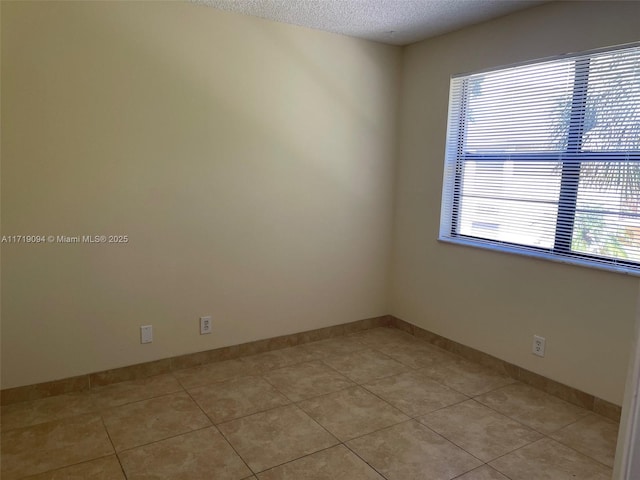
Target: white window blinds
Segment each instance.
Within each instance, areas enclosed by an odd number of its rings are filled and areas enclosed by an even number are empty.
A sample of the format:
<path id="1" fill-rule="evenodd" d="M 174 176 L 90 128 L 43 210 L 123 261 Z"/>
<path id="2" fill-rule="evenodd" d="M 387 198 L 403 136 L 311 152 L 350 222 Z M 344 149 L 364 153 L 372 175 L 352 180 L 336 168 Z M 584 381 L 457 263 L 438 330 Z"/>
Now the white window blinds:
<path id="1" fill-rule="evenodd" d="M 640 44 L 451 78 L 451 84 L 440 235 L 441 240 L 509 251 L 640 274 Z"/>

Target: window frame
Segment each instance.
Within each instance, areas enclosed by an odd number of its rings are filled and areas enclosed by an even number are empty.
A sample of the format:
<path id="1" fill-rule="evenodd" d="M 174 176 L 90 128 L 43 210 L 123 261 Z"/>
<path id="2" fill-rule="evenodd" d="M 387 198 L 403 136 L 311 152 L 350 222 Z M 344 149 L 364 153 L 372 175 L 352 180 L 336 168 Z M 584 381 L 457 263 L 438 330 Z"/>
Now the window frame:
<path id="1" fill-rule="evenodd" d="M 452 114 L 453 89 L 450 90 L 444 177 L 439 241 L 539 258 L 556 262 L 577 265 L 640 276 L 640 262 L 591 254 L 572 250 L 572 239 L 575 226 L 581 166 L 590 157 L 600 156 L 601 152 L 582 151 L 584 132 L 584 118 L 581 114 L 585 109 L 589 84 L 590 55 L 640 46 L 640 41 L 629 44 L 519 63 L 477 72 L 452 76 L 452 80 L 462 76 L 457 117 L 458 122 L 455 126 L 456 151 L 450 199 L 446 199 L 447 168 Z M 567 59 L 576 59 L 573 76 L 570 113 L 568 123 L 567 143 L 564 151 L 517 153 L 512 152 L 498 153 L 467 153 L 464 148 L 469 91 L 468 81 L 471 75 L 502 71 L 511 68 Z M 459 233 L 460 226 L 462 188 L 465 163 L 471 161 L 479 162 L 488 161 L 495 162 L 549 160 L 556 160 L 558 156 L 562 157 L 560 188 L 552 248 L 528 245 Z M 607 154 L 640 162 L 640 150 L 610 150 Z M 578 74 L 581 69 L 586 70 L 586 75 Z"/>

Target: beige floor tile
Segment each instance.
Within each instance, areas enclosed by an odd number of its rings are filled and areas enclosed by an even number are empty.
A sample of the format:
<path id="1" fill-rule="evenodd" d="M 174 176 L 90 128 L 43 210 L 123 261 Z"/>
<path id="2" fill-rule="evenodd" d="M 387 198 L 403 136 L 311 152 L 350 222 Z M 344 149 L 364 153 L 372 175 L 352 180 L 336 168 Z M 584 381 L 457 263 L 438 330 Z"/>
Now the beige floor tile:
<path id="1" fill-rule="evenodd" d="M 494 461 L 489 464 L 512 480 L 611 480 L 612 470 L 583 455 L 548 438 L 544 439 L 515 451 Z"/>
<path id="2" fill-rule="evenodd" d="M 467 400 L 468 397 L 438 383 L 427 376 L 424 372 L 417 370 L 388 377 L 364 384 L 363 387 L 382 398 L 408 415 L 413 417 L 425 414 L 435 410 Z"/>
<path id="3" fill-rule="evenodd" d="M 385 480 L 380 475 L 343 445 L 338 445 L 266 471 L 258 475 L 259 480 Z"/>
<path id="4" fill-rule="evenodd" d="M 87 462 L 25 478 L 24 480 L 121 480 L 126 480 L 120 464 L 116 456 L 112 455 Z"/>
<path id="5" fill-rule="evenodd" d="M 460 476 L 454 480 L 509 480 L 509 479 L 488 465 L 485 465 Z"/>
<path id="6" fill-rule="evenodd" d="M 297 401 L 316 396 L 337 391 L 348 387 L 353 386 L 353 382 L 331 368 L 320 362 L 308 362 L 271 371 L 265 374 L 264 378 L 292 401 Z"/>
<path id="7" fill-rule="evenodd" d="M 312 351 L 320 355 L 321 359 L 328 356 L 346 354 L 369 348 L 368 346 L 355 337 L 350 335 L 350 336 L 337 337 L 309 343 L 305 345 Z"/>
<path id="8" fill-rule="evenodd" d="M 608 419 L 594 414 L 590 414 L 574 423 L 551 434 L 552 438 L 610 467 L 613 467 L 618 433 L 618 424 Z"/>
<path id="9" fill-rule="evenodd" d="M 588 411 L 529 386 L 518 383 L 478 396 L 476 400 L 499 412 L 543 433 L 548 434 L 570 424 L 587 415 Z"/>
<path id="10" fill-rule="evenodd" d="M 251 375 L 251 368 L 244 362 L 240 359 L 234 359 L 206 364 L 195 367 L 175 371 L 174 375 L 185 388 L 194 387 L 213 383 L 228 380 L 237 376 Z"/>
<path id="11" fill-rule="evenodd" d="M 24 402 L 2 406 L 0 412 L 1 429 L 5 431 L 10 429 L 26 427 L 61 419 L 74 416 L 90 413 L 96 411 L 96 406 L 90 394 L 86 392 L 79 392 L 55 396 Z"/>
<path id="12" fill-rule="evenodd" d="M 357 383 L 362 383 L 400 373 L 407 371 L 410 368 L 402 364 L 382 353 L 374 350 L 364 350 L 347 354 L 331 356 L 324 359 L 323 362 L 327 364 L 347 377 Z"/>
<path id="13" fill-rule="evenodd" d="M 442 362 L 423 368 L 422 371 L 427 375 L 437 381 L 466 395 L 471 396 L 479 395 L 515 382 L 511 377 L 501 373 L 457 357 L 454 361 Z"/>
<path id="14" fill-rule="evenodd" d="M 109 408 L 125 404 L 160 396 L 171 393 L 183 391 L 183 387 L 172 374 L 164 374 L 136 380 L 126 381 L 92 389 L 91 394 L 97 406 L 102 409 Z"/>
<path id="15" fill-rule="evenodd" d="M 95 415 L 82 415 L 28 427 L 11 430 L 2 433 L 0 455 L 2 459 L 0 476 L 4 480 L 10 480 L 36 474 L 114 454 L 113 448 L 100 417 Z"/>
<path id="16" fill-rule="evenodd" d="M 356 437 L 408 420 L 408 417 L 392 406 L 360 387 L 354 387 L 345 390 L 313 398 L 299 403 L 298 406 L 339 439 L 343 442 Z"/>
<path id="17" fill-rule="evenodd" d="M 289 404 L 289 400 L 262 378 L 253 376 L 251 377 L 242 377 L 227 381 L 189 389 L 190 395 L 209 417 L 216 424 L 269 409 Z"/>
<path id="18" fill-rule="evenodd" d="M 448 480 L 482 465 L 480 461 L 434 432 L 415 421 L 409 421 L 356 439 L 346 443 L 351 449 L 385 477 L 389 480 L 422 480 L 426 479 L 441 480 Z"/>
<path id="19" fill-rule="evenodd" d="M 609 480 L 618 428 L 615 423 L 524 384 L 515 383 L 504 386 L 499 382 L 512 381 L 447 351 L 395 329 L 377 328 L 321 341 L 96 388 L 88 392 L 67 394 L 1 407 L 1 479 L 57 480 L 92 479 L 125 480 L 120 461 L 128 460 L 128 479 L 177 479 L 286 480 L 290 479 L 383 480 L 440 479 L 473 480 Z M 521 446 L 531 432 L 516 422 L 551 437 Z M 496 388 L 473 398 L 484 405 L 480 406 L 467 397 L 487 388 Z M 258 476 L 252 473 L 239 455 L 251 460 Z M 221 435 L 202 410 L 207 412 L 226 436 Z M 357 453 L 352 452 L 329 432 L 347 442 Z M 482 465 L 482 460 L 493 458 L 490 465 Z M 112 441 L 118 448 L 119 462 Z"/>
<path id="20" fill-rule="evenodd" d="M 251 472 L 225 439 L 215 428 L 211 427 L 136 448 L 119 454 L 124 469 L 128 480 L 200 480 L 204 479 L 227 480 L 237 480 L 249 477 Z"/>
<path id="21" fill-rule="evenodd" d="M 211 422 L 186 392 L 182 392 L 124 405 L 102 412 L 105 425 L 116 450 L 120 451 L 141 445 L 209 426 Z"/>
<path id="22" fill-rule="evenodd" d="M 255 473 L 277 466 L 306 455 L 325 449 L 338 443 L 336 439 L 294 404 L 266 411 L 221 424 L 217 426 L 234 448 Z"/>
<path id="23" fill-rule="evenodd" d="M 404 344 L 400 349 L 397 344 L 384 345 L 376 349 L 396 360 L 412 368 L 418 368 L 431 367 L 439 364 L 453 362 L 462 358 L 445 350 L 422 341 L 418 340 L 417 342 Z"/>
<path id="24" fill-rule="evenodd" d="M 438 410 L 417 419 L 447 439 L 483 461 L 487 462 L 523 446 L 538 440 L 543 436 L 541 434 L 472 400 Z"/>
<path id="25" fill-rule="evenodd" d="M 262 353 L 241 358 L 241 360 L 246 364 L 251 375 L 259 375 L 275 369 L 306 362 L 318 360 L 323 356 L 321 354 L 305 345 L 301 345 Z"/>

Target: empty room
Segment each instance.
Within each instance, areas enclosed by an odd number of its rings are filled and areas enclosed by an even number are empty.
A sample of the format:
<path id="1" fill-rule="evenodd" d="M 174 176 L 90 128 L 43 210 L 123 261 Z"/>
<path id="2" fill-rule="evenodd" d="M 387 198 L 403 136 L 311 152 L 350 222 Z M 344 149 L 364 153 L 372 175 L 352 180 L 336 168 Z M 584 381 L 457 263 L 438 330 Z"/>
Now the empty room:
<path id="1" fill-rule="evenodd" d="M 430 480 L 623 480 L 640 478 L 636 433 L 640 349 L 636 349 L 640 283 L 640 1 L 395 0 L 0 1 L 1 347 L 1 479 Z"/>

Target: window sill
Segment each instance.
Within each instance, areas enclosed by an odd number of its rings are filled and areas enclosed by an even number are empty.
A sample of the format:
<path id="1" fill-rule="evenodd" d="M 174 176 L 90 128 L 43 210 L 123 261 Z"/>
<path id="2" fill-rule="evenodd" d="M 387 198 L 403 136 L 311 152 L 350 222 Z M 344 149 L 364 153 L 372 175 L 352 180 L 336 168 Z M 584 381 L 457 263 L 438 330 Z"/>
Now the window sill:
<path id="1" fill-rule="evenodd" d="M 623 265 L 610 264 L 593 261 L 575 257 L 552 255 L 545 252 L 540 252 L 533 250 L 523 249 L 505 244 L 488 243 L 461 238 L 439 237 L 439 242 L 499 252 L 549 261 L 556 263 L 566 264 L 628 275 L 636 277 L 640 277 L 640 270 Z"/>

